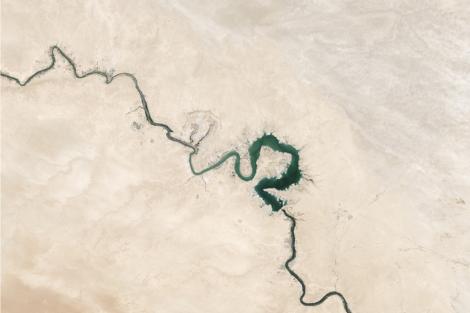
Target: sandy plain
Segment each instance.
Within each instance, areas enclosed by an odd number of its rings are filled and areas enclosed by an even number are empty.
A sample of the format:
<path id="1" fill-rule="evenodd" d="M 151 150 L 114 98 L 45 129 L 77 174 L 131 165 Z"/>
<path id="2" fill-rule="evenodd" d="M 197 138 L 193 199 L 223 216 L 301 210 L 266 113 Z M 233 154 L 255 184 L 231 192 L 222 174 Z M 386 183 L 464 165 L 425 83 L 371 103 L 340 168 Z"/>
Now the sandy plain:
<path id="1" fill-rule="evenodd" d="M 344 293 L 354 313 L 465 313 L 470 311 L 470 27 L 470 6 L 467 1 L 114 1 L 3 1 L 1 9 L 1 70 L 23 79 L 49 63 L 49 46 L 57 44 L 72 57 L 83 72 L 93 68 L 133 73 L 139 80 L 154 118 L 170 125 L 181 138 L 188 138 L 194 124 L 204 129 L 212 121 L 216 127 L 204 141 L 196 164 L 204 167 L 230 148 L 245 153 L 248 143 L 264 132 L 273 132 L 284 141 L 301 148 L 301 165 L 307 179 L 281 195 L 290 202 L 287 208 L 297 219 L 298 256 L 293 266 L 307 283 L 308 299 L 317 299 L 330 289 Z M 120 79 L 107 86 L 99 77 L 75 80 L 63 59 L 58 58 L 57 67 L 23 88 L 1 79 L 2 213 L 2 313 L 27 313 L 274 312 L 344 312 L 336 298 L 315 309 L 299 305 L 300 288 L 282 266 L 290 253 L 288 221 L 280 214 L 272 213 L 253 192 L 255 182 L 245 183 L 233 176 L 231 163 L 202 177 L 193 177 L 187 163 L 188 150 L 165 139 L 164 132 L 147 124 L 130 80 Z M 258 177 L 279 174 L 289 160 L 266 149 L 262 154 Z"/>

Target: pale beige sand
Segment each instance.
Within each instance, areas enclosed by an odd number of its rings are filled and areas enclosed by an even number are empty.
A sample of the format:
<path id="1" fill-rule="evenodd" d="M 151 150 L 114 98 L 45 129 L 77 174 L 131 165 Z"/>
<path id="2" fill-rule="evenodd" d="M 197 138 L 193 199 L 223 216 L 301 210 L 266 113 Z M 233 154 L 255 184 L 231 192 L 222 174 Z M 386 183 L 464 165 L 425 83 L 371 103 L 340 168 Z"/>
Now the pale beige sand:
<path id="1" fill-rule="evenodd" d="M 306 181 L 281 195 L 289 200 L 288 210 L 298 218 L 298 257 L 293 266 L 307 282 L 308 298 L 314 300 L 334 288 L 345 295 L 354 313 L 465 313 L 470 311 L 470 58 L 469 7 L 468 1 L 358 1 L 347 4 L 342 1 L 75 1 L 2 1 L 2 5 L 1 70 L 24 78 L 49 63 L 48 48 L 57 43 L 85 70 L 93 68 L 131 72 L 138 78 L 155 118 L 171 125 L 180 136 L 187 138 L 194 122 L 205 128 L 210 121 L 217 125 L 203 144 L 196 164 L 203 167 L 229 148 L 246 149 L 247 143 L 266 131 L 275 132 L 282 140 L 301 148 L 302 169 L 315 183 Z M 193 177 L 186 162 L 188 150 L 165 139 L 163 130 L 148 126 L 130 81 L 122 78 L 106 86 L 99 77 L 75 80 L 62 59 L 58 68 L 23 88 L 1 79 L 2 120 L 2 313 L 102 313 L 344 312 L 336 298 L 315 309 L 299 305 L 300 288 L 282 266 L 290 254 L 288 221 L 279 213 L 273 214 L 252 191 L 255 182 L 245 183 L 232 176 L 231 164 L 202 177 Z M 286 158 L 266 150 L 262 156 L 259 176 L 279 173 L 286 164 Z"/>

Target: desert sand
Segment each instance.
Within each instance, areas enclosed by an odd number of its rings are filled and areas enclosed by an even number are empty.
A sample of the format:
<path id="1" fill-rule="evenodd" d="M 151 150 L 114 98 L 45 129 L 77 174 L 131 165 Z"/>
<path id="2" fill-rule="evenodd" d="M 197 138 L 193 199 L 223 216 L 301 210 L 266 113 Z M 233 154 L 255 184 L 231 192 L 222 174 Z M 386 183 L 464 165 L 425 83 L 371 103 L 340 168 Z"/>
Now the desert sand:
<path id="1" fill-rule="evenodd" d="M 212 124 L 210 133 L 202 142 L 194 165 L 202 168 L 217 160 L 224 152 L 234 149 L 242 154 L 242 170 L 249 171 L 247 152 L 248 144 L 266 132 L 300 149 L 300 164 L 304 177 L 299 184 L 277 194 L 288 202 L 285 209 L 297 219 L 297 258 L 291 265 L 307 284 L 307 300 L 314 301 L 333 289 L 344 294 L 353 313 L 465 313 L 470 311 L 470 38 L 469 26 L 470 6 L 467 1 L 117 1 L 2 1 L 2 5 L 0 70 L 23 80 L 50 63 L 50 46 L 57 45 L 74 60 L 80 73 L 95 69 L 110 73 L 129 72 L 137 77 L 154 119 L 171 126 L 178 137 L 201 136 Z M 291 251 L 288 220 L 265 205 L 252 189 L 261 177 L 279 175 L 290 161 L 287 156 L 263 148 L 256 179 L 245 183 L 233 174 L 233 161 L 202 176 L 193 176 L 188 165 L 189 149 L 166 139 L 163 129 L 149 125 L 131 80 L 119 77 L 110 84 L 96 76 L 76 80 L 67 61 L 58 55 L 56 67 L 23 87 L 1 78 L 2 220 L 2 313 L 218 313 L 345 312 L 338 298 L 333 297 L 315 309 L 299 304 L 300 287 L 283 266 Z"/>

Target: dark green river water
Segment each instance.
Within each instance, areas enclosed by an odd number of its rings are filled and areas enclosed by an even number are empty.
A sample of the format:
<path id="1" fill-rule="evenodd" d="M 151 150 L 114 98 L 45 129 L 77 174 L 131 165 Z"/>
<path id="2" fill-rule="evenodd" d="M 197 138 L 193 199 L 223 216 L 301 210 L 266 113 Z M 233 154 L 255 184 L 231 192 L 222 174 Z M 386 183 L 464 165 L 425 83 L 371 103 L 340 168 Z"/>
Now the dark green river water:
<path id="1" fill-rule="evenodd" d="M 165 132 L 166 137 L 170 140 L 192 150 L 189 156 L 189 163 L 191 170 L 194 175 L 200 175 L 217 168 L 230 158 L 235 158 L 234 170 L 238 177 L 244 181 L 249 181 L 253 180 L 257 172 L 257 162 L 259 158 L 262 147 L 268 147 L 276 152 L 287 153 L 291 155 L 291 160 L 286 170 L 278 177 L 264 177 L 255 185 L 255 190 L 259 197 L 276 212 L 281 210 L 285 217 L 289 219 L 291 223 L 290 233 L 291 237 L 291 255 L 286 261 L 284 265 L 286 269 L 297 281 L 300 285 L 301 289 L 301 294 L 298 302 L 305 306 L 319 306 L 329 298 L 334 296 L 340 298 L 346 313 L 351 313 L 348 303 L 343 295 L 335 290 L 327 293 L 317 301 L 311 302 L 304 301 L 306 294 L 306 285 L 300 276 L 291 268 L 290 263 L 294 261 L 297 253 L 295 232 L 296 224 L 296 219 L 284 209 L 281 208 L 286 205 L 286 201 L 278 198 L 267 191 L 270 189 L 285 190 L 299 182 L 302 177 L 302 173 L 299 167 L 299 151 L 292 146 L 281 142 L 272 134 L 265 134 L 253 142 L 248 149 L 250 161 L 251 169 L 250 175 L 243 175 L 240 168 L 240 154 L 234 150 L 230 151 L 225 154 L 215 163 L 199 171 L 195 170 L 192 161 L 193 156 L 197 154 L 198 149 L 197 145 L 174 136 L 173 131 L 168 125 L 154 120 L 149 112 L 147 101 L 140 87 L 136 78 L 133 74 L 125 72 L 114 74 L 110 74 L 104 71 L 94 70 L 82 73 L 79 73 L 75 64 L 71 58 L 67 55 L 57 46 L 52 46 L 49 51 L 51 61 L 49 65 L 35 72 L 23 81 L 16 77 L 0 70 L 0 76 L 21 86 L 26 86 L 34 79 L 54 68 L 56 61 L 55 53 L 57 53 L 65 59 L 71 67 L 74 76 L 79 79 L 94 75 L 100 76 L 104 78 L 106 84 L 110 84 L 115 78 L 124 77 L 130 79 L 139 95 L 142 106 L 147 120 L 150 125 L 162 128 Z"/>
<path id="2" fill-rule="evenodd" d="M 255 191 L 261 199 L 275 211 L 279 211 L 287 202 L 266 191 L 270 189 L 285 190 L 299 182 L 302 176 L 299 166 L 299 150 L 288 144 L 282 143 L 272 134 L 265 134 L 253 142 L 248 149 L 251 168 L 251 172 L 247 175 L 242 174 L 240 166 L 241 162 L 240 154 L 236 151 L 232 150 L 224 154 L 218 161 L 199 171 L 195 170 L 192 160 L 193 156 L 198 152 L 194 151 L 189 155 L 189 161 L 191 170 L 194 175 L 201 175 L 218 167 L 231 158 L 235 158 L 234 169 L 237 176 L 244 181 L 251 181 L 256 175 L 258 167 L 257 162 L 259 158 L 262 147 L 268 147 L 274 151 L 283 153 L 287 153 L 291 156 L 291 160 L 286 170 L 278 177 L 265 177 L 260 180 L 255 187 Z"/>

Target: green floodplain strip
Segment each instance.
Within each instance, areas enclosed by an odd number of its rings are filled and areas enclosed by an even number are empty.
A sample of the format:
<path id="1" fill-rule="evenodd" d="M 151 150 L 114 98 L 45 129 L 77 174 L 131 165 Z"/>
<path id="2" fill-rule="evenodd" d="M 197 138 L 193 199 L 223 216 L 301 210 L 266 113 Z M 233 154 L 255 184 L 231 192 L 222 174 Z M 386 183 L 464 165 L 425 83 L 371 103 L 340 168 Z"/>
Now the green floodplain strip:
<path id="1" fill-rule="evenodd" d="M 234 170 L 237 176 L 244 181 L 250 181 L 256 176 L 257 170 L 257 162 L 260 156 L 261 147 L 266 146 L 277 152 L 287 153 L 291 155 L 291 160 L 286 170 L 282 173 L 280 177 L 266 177 L 261 179 L 255 187 L 255 190 L 258 195 L 266 204 L 271 206 L 272 211 L 276 212 L 286 205 L 286 201 L 278 198 L 267 191 L 267 189 L 286 190 L 291 186 L 298 183 L 302 177 L 302 173 L 299 167 L 299 151 L 291 145 L 282 143 L 272 134 L 265 134 L 251 144 L 248 150 L 249 154 L 251 169 L 251 173 L 247 175 L 243 175 L 240 168 L 241 160 L 240 154 L 236 151 L 232 150 L 224 154 L 218 161 L 199 171 L 195 170 L 192 160 L 193 156 L 197 154 L 197 150 L 189 154 L 189 162 L 191 170 L 194 175 L 201 175 L 218 167 L 231 158 L 235 158 Z"/>

